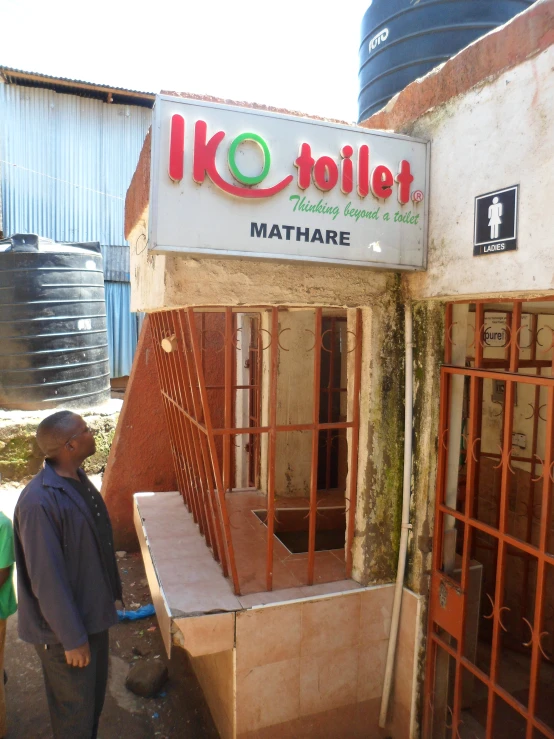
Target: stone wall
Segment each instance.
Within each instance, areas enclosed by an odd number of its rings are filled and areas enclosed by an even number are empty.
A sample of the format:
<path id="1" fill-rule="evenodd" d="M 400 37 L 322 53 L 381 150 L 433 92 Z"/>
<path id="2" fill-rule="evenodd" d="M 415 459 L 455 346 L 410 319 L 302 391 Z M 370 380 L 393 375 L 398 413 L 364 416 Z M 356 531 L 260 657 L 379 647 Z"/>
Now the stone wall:
<path id="1" fill-rule="evenodd" d="M 35 441 L 36 429 L 41 420 L 56 411 L 51 409 L 46 411 L 0 411 L 0 469 L 1 481 L 21 481 L 36 474 L 41 468 L 44 458 Z M 94 408 L 74 411 L 84 417 L 95 435 L 97 449 L 96 454 L 85 461 L 84 468 L 87 473 L 96 474 L 103 472 L 106 465 L 121 406 L 121 401 L 113 400 L 103 406 Z"/>

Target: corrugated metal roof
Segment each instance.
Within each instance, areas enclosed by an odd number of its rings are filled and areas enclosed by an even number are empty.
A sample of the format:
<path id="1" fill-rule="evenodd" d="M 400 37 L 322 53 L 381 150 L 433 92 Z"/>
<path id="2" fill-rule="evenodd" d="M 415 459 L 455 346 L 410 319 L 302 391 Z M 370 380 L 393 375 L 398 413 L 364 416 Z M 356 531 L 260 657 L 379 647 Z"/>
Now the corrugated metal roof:
<path id="1" fill-rule="evenodd" d="M 141 106 L 152 107 L 155 99 L 155 93 L 131 90 L 125 88 L 62 77 L 57 77 L 36 72 L 21 70 L 0 65 L 0 74 L 7 83 L 19 85 L 51 89 L 57 92 L 62 92 L 100 99 L 106 102 L 127 103 Z"/>
<path id="2" fill-rule="evenodd" d="M 47 89 L 0 83 L 0 181 L 3 206 L 3 231 L 5 235 L 16 233 L 38 233 L 58 241 L 98 241 L 104 245 L 126 245 L 124 235 L 124 209 L 125 195 L 135 169 L 144 139 L 151 122 L 151 109 L 131 105 L 105 104 L 99 100 L 58 93 Z"/>
<path id="3" fill-rule="evenodd" d="M 130 282 L 130 247 L 117 245 L 101 245 L 101 250 L 103 257 L 103 267 L 104 277 L 106 281 L 121 282 Z"/>

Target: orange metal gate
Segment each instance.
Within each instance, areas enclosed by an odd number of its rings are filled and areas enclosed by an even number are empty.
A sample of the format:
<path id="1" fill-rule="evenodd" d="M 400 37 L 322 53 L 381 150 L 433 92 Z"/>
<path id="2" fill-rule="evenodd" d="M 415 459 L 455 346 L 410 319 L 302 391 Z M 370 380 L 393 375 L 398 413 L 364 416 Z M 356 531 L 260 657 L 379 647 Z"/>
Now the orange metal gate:
<path id="1" fill-rule="evenodd" d="M 464 366 L 452 366 L 453 335 L 452 305 L 447 308 L 446 363 L 441 372 L 440 415 L 435 531 L 431 584 L 423 736 L 427 739 L 450 737 L 462 739 L 533 739 L 554 738 L 554 536 L 552 502 L 554 483 L 554 380 L 552 375 L 554 332 L 549 346 L 534 314 L 522 325 L 522 301 L 515 301 L 504 311 L 507 319 L 502 350 L 488 351 L 487 336 L 495 336 L 484 302 L 474 303 L 472 357 Z"/>
<path id="2" fill-rule="evenodd" d="M 261 436 L 266 435 L 268 449 L 266 514 L 267 536 L 266 569 L 266 590 L 273 589 L 274 551 L 274 534 L 276 519 L 276 496 L 275 483 L 277 434 L 299 431 L 312 433 L 311 474 L 308 504 L 309 539 L 307 555 L 307 584 L 314 584 L 318 508 L 323 501 L 318 484 L 319 439 L 323 435 L 351 432 L 347 463 L 351 471 L 349 489 L 346 494 L 348 505 L 348 522 L 345 555 L 344 576 L 350 578 L 352 567 L 352 544 L 356 502 L 360 387 L 361 383 L 362 322 L 361 311 L 357 310 L 353 329 L 346 332 L 352 355 L 352 401 L 348 417 L 343 420 L 320 418 L 322 351 L 327 351 L 322 308 L 314 308 L 314 330 L 308 329 L 308 351 L 313 353 L 313 409 L 311 423 L 277 424 L 277 413 L 279 351 L 289 351 L 281 342 L 283 332 L 291 330 L 279 328 L 279 309 L 275 307 L 256 308 L 269 314 L 269 329 L 261 329 L 257 320 L 253 321 L 248 360 L 252 365 L 250 384 L 236 385 L 236 369 L 240 338 L 231 307 L 219 310 L 183 309 L 151 313 L 151 320 L 158 373 L 179 488 L 185 502 L 214 556 L 221 564 L 224 575 L 231 578 L 236 593 L 240 592 L 240 576 L 234 552 L 232 530 L 226 498 L 233 490 L 233 454 L 236 436 L 248 436 L 252 451 L 249 479 L 256 485 L 260 473 L 258 459 Z M 261 355 L 268 351 L 268 423 L 262 426 L 259 409 L 261 386 Z M 247 391 L 250 398 L 248 426 L 237 427 L 233 399 L 236 391 Z M 210 375 L 216 384 L 208 384 L 205 356 L 207 333 L 210 337 L 211 354 L 218 357 Z"/>

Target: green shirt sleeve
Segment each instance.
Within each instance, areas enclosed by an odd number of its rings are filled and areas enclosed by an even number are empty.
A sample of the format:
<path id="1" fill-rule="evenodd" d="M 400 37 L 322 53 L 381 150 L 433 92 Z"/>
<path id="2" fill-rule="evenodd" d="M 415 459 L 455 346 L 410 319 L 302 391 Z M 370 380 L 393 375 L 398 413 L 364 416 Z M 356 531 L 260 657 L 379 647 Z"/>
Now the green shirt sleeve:
<path id="1" fill-rule="evenodd" d="M 0 570 L 9 567 L 14 564 L 15 559 L 14 554 L 14 547 L 13 528 L 10 520 L 4 516 L 0 516 Z"/>

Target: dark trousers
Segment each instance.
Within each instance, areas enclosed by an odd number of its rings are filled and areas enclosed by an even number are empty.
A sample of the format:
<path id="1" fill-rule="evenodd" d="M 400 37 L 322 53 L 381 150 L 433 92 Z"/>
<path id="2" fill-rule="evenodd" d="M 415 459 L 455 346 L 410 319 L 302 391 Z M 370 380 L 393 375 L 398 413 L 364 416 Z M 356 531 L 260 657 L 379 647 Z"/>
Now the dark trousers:
<path id="1" fill-rule="evenodd" d="M 109 651 L 109 636 L 107 631 L 89 636 L 91 660 L 88 666 L 83 668 L 72 667 L 67 664 L 64 650 L 61 644 L 51 645 L 35 645 L 42 665 L 54 739 L 96 739 L 99 721 L 104 702 L 108 675 Z"/>

